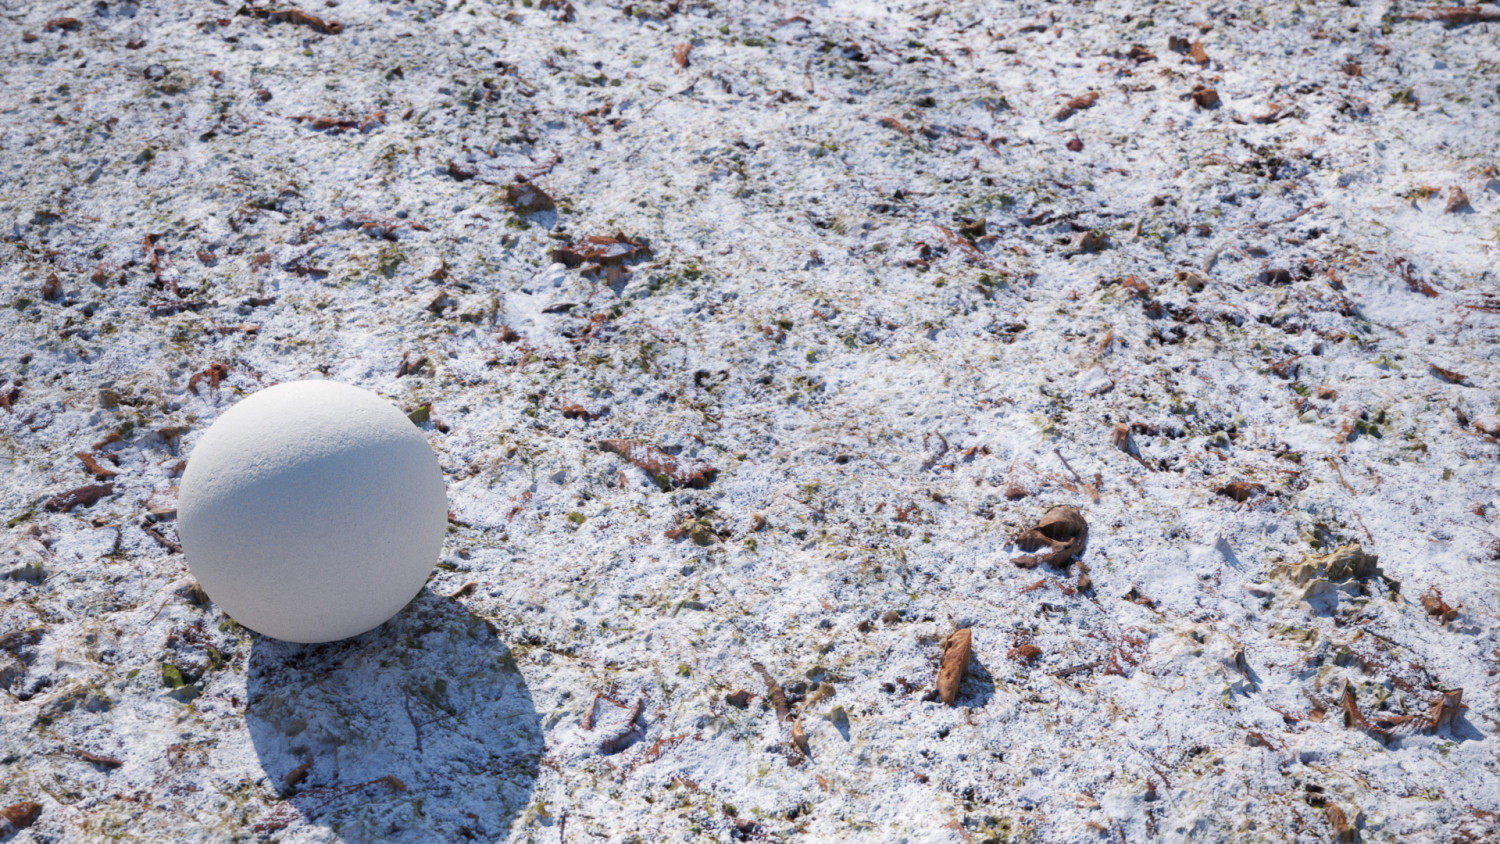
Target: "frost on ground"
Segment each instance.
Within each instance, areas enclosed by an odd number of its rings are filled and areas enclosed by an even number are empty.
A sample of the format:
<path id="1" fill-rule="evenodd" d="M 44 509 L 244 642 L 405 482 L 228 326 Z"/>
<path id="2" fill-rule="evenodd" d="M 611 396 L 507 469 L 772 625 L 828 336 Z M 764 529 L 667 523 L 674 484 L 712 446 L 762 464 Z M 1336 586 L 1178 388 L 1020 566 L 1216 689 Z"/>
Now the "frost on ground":
<path id="1" fill-rule="evenodd" d="M 1500 7 L 1430 10 L 1414 3 L 1152 4 L 590 2 L 341 2 L 307 5 L 9 3 L 0 15 L 0 279 L 0 807 L 14 841 L 856 840 L 907 841 L 1465 841 L 1499 836 L 1499 407 Z M 203 431 L 238 398 L 281 380 L 346 380 L 390 397 L 427 432 L 448 477 L 452 528 L 437 571 L 413 606 L 384 627 L 349 642 L 299 648 L 252 635 L 219 612 L 192 580 L 173 528 L 176 481 Z M 1020 537 L 1056 504 L 1079 508 L 1086 539 Z M 960 652 L 963 629 L 973 653 L 950 708 L 938 696 L 939 662 Z"/>

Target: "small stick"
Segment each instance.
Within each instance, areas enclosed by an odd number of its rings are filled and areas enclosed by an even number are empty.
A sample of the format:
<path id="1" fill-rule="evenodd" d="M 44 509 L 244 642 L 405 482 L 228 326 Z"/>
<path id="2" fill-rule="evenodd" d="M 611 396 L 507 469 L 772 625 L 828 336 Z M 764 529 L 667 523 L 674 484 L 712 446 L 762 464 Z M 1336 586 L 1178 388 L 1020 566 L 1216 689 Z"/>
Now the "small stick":
<path id="1" fill-rule="evenodd" d="M 1326 459 L 1335 470 L 1342 485 L 1353 495 L 1358 495 L 1355 489 L 1345 479 L 1337 462 L 1333 457 L 1327 457 Z"/>

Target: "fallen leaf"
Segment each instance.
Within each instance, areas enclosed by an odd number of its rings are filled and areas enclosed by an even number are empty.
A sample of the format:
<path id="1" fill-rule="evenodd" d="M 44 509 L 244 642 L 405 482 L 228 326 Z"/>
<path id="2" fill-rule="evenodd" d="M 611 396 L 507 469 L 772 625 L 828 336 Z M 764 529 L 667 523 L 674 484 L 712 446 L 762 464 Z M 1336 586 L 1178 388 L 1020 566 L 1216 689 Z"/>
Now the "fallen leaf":
<path id="1" fill-rule="evenodd" d="M 326 21 L 308 13 L 294 8 L 276 10 L 253 8 L 247 8 L 248 12 L 253 15 L 275 22 L 285 22 L 309 27 L 320 33 L 332 35 L 341 33 L 344 27 L 340 22 L 333 20 Z"/>
<path id="2" fill-rule="evenodd" d="M 1356 840 L 1356 832 L 1341 809 L 1330 801 L 1324 808 L 1326 817 L 1335 834 L 1335 841 L 1345 844 Z"/>
<path id="3" fill-rule="evenodd" d="M 1099 96 L 1098 92 L 1088 92 L 1082 95 L 1070 98 L 1053 116 L 1054 120 L 1060 121 L 1065 120 L 1078 111 L 1093 107 Z"/>
<path id="4" fill-rule="evenodd" d="M 690 56 L 693 46 L 690 42 L 682 42 L 674 47 L 672 61 L 680 69 L 689 67 L 690 62 Z"/>
<path id="5" fill-rule="evenodd" d="M 1454 213 L 1467 210 L 1473 211 L 1466 193 L 1458 186 L 1450 187 L 1448 200 L 1445 207 L 1445 213 Z"/>
<path id="6" fill-rule="evenodd" d="M 1457 608 L 1452 607 L 1443 600 L 1439 591 L 1435 586 L 1430 586 L 1428 591 L 1422 595 L 1420 601 L 1427 613 L 1437 619 L 1440 623 L 1445 624 L 1455 619 L 1458 614 Z"/>
<path id="7" fill-rule="evenodd" d="M 1253 496 L 1266 493 L 1264 485 L 1256 482 L 1238 481 L 1224 485 L 1215 490 L 1216 494 L 1227 496 L 1238 502 L 1244 502 Z"/>
<path id="8" fill-rule="evenodd" d="M 1007 657 L 1011 659 L 1029 664 L 1034 663 L 1041 655 L 1042 651 L 1038 646 L 1028 643 L 1011 648 L 1007 653 Z"/>
<path id="9" fill-rule="evenodd" d="M 740 709 L 746 709 L 754 695 L 743 689 L 739 689 L 725 696 L 725 702 Z"/>
<path id="10" fill-rule="evenodd" d="M 1500 21 L 1500 8 L 1493 5 L 1476 5 L 1474 6 L 1433 7 L 1420 11 L 1403 15 L 1405 20 L 1432 21 L 1439 21 L 1452 24 L 1464 24 L 1491 21 Z"/>
<path id="11" fill-rule="evenodd" d="M 954 705 L 963 678 L 968 669 L 972 654 L 972 643 L 971 630 L 966 628 L 953 633 L 944 644 L 943 655 L 937 681 L 938 694 L 943 703 L 949 706 Z"/>
<path id="12" fill-rule="evenodd" d="M 1019 557 L 1012 560 L 1012 564 L 1029 569 L 1042 562 L 1059 567 L 1065 567 L 1081 554 L 1087 539 L 1087 522 L 1076 508 L 1064 504 L 1049 508 L 1035 527 L 1022 532 L 1012 540 L 1021 550 L 1030 552 L 1045 548 L 1047 553 Z"/>
<path id="13" fill-rule="evenodd" d="M 1189 48 L 1188 52 L 1188 56 L 1191 61 L 1200 65 L 1209 65 L 1210 59 L 1201 41 L 1194 41 Z"/>
<path id="14" fill-rule="evenodd" d="M 790 719 L 790 709 L 783 689 L 761 663 L 754 662 L 751 667 L 762 675 L 768 689 L 768 694 L 776 709 L 778 720 L 783 722 Z"/>
<path id="15" fill-rule="evenodd" d="M 41 804 L 33 802 L 20 802 L 0 809 L 0 834 L 7 834 L 27 828 L 37 820 L 43 809 Z"/>
<path id="16" fill-rule="evenodd" d="M 1472 422 L 1473 427 L 1482 432 L 1491 436 L 1500 436 L 1500 415 L 1487 415 L 1474 419 Z"/>
<path id="17" fill-rule="evenodd" d="M 587 236 L 553 250 L 550 254 L 551 259 L 571 268 L 588 263 L 606 266 L 649 255 L 651 250 L 644 240 L 633 240 L 618 232 L 614 237 L 600 236 Z"/>
<path id="18" fill-rule="evenodd" d="M 617 439 L 601 440 L 600 447 L 623 457 L 655 477 L 665 477 L 672 485 L 696 488 L 705 488 L 712 482 L 717 470 L 706 462 L 681 460 L 655 447 L 637 442 Z"/>
<path id="19" fill-rule="evenodd" d="M 808 742 L 805 732 L 802 726 L 802 720 L 800 714 L 793 723 L 790 733 L 793 744 L 801 751 L 803 755 L 811 758 L 810 748 Z"/>
<path id="20" fill-rule="evenodd" d="M 526 182 L 509 184 L 506 189 L 506 199 L 516 210 L 522 213 L 530 213 L 555 210 L 556 204 L 552 197 L 540 188 L 533 184 Z"/>
<path id="21" fill-rule="evenodd" d="M 195 374 L 189 379 L 187 387 L 193 394 L 198 395 L 198 384 L 202 381 L 207 380 L 210 391 L 218 389 L 222 379 L 228 376 L 232 370 L 225 364 L 217 362 L 210 364 L 206 369 Z"/>
<path id="22" fill-rule="evenodd" d="M 43 298 L 50 301 L 62 298 L 63 294 L 63 287 L 57 275 L 52 272 L 44 281 L 41 286 L 40 291 Z"/>
<path id="23" fill-rule="evenodd" d="M 1429 368 L 1436 374 L 1443 379 L 1453 383 L 1460 384 L 1467 380 L 1467 376 L 1458 372 L 1440 367 L 1434 364 L 1429 363 Z"/>
<path id="24" fill-rule="evenodd" d="M 55 512 L 69 512 L 76 506 L 90 506 L 102 499 L 114 494 L 114 483 L 95 485 L 88 485 L 52 496 L 45 503 L 45 508 Z"/>
<path id="25" fill-rule="evenodd" d="M 123 765 L 122 761 L 116 758 L 100 755 L 84 750 L 74 750 L 73 755 L 80 759 L 96 764 L 109 769 L 117 768 Z"/>
<path id="26" fill-rule="evenodd" d="M 71 31 L 78 31 L 81 27 L 81 21 L 75 18 L 67 17 L 60 17 L 48 21 L 44 27 L 44 31 L 51 32 L 58 30 Z"/>
<path id="27" fill-rule="evenodd" d="M 1195 85 L 1190 95 L 1196 106 L 1202 109 L 1212 109 L 1220 103 L 1219 96 L 1216 89 L 1201 85 Z"/>
<path id="28" fill-rule="evenodd" d="M 117 471 L 101 465 L 94 456 L 86 452 L 81 451 L 75 454 L 83 463 L 86 470 L 93 474 L 99 481 L 107 480 L 118 475 Z"/>

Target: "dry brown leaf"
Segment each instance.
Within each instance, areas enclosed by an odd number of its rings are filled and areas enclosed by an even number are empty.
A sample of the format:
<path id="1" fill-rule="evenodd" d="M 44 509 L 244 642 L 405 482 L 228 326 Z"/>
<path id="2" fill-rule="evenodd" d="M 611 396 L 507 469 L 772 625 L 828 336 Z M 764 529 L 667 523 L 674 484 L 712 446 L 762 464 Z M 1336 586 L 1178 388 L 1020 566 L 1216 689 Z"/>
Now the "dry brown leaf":
<path id="1" fill-rule="evenodd" d="M 693 46 L 690 42 L 681 42 L 673 49 L 673 63 L 680 69 L 687 68 L 690 63 L 690 56 Z"/>
<path id="2" fill-rule="evenodd" d="M 600 440 L 600 447 L 623 457 L 655 477 L 665 477 L 672 485 L 696 488 L 706 488 L 714 478 L 717 470 L 706 462 L 681 460 L 655 447 L 632 441 L 616 439 Z"/>
<path id="3" fill-rule="evenodd" d="M 1439 21 L 1452 24 L 1464 24 L 1491 21 L 1500 21 L 1500 8 L 1492 5 L 1474 5 L 1476 6 L 1433 7 L 1417 12 L 1405 14 L 1401 17 L 1407 20 L 1430 21 Z"/>
<path id="4" fill-rule="evenodd" d="M 1439 590 L 1434 586 L 1430 586 L 1428 591 L 1422 595 L 1420 601 L 1427 613 L 1437 619 L 1440 623 L 1445 624 L 1455 619 L 1458 614 L 1458 609 L 1450 606 L 1443 600 Z"/>
<path id="5" fill-rule="evenodd" d="M 1324 806 L 1327 819 L 1335 834 L 1334 840 L 1343 844 L 1356 841 L 1356 831 L 1351 825 L 1344 812 L 1331 801 Z"/>
<path id="6" fill-rule="evenodd" d="M 810 748 L 808 742 L 805 732 L 802 726 L 802 720 L 800 714 L 794 722 L 790 730 L 792 742 L 804 756 L 811 758 Z"/>
<path id="7" fill-rule="evenodd" d="M 1071 98 L 1053 115 L 1053 119 L 1059 121 L 1065 120 L 1078 111 L 1092 107 L 1100 95 L 1093 91 Z"/>
<path id="8" fill-rule="evenodd" d="M 1473 427 L 1483 433 L 1493 436 L 1500 436 L 1500 415 L 1487 415 L 1474 419 L 1472 422 Z"/>
<path id="9" fill-rule="evenodd" d="M 332 35 L 341 33 L 344 27 L 340 22 L 333 20 L 326 21 L 308 13 L 294 8 L 279 10 L 248 8 L 250 14 L 275 22 L 285 22 L 309 27 L 320 33 Z"/>
<path id="10" fill-rule="evenodd" d="M 1450 187 L 1448 200 L 1445 207 L 1445 213 L 1453 213 L 1473 209 L 1465 192 L 1458 186 Z"/>
<path id="11" fill-rule="evenodd" d="M 1007 653 L 1007 657 L 1014 660 L 1031 664 L 1035 662 L 1041 655 L 1042 651 L 1038 646 L 1028 643 L 1011 648 Z"/>
<path id="12" fill-rule="evenodd" d="M 118 475 L 118 472 L 100 464 L 94 456 L 87 452 L 80 451 L 75 454 L 83 463 L 86 470 L 93 474 L 97 479 L 102 481 L 107 480 Z"/>
<path id="13" fill-rule="evenodd" d="M 1461 373 L 1451 370 L 1429 363 L 1429 368 L 1440 377 L 1450 382 L 1460 384 L 1467 380 L 1467 376 Z"/>
<path id="14" fill-rule="evenodd" d="M 649 255 L 651 248 L 642 240 L 633 240 L 618 232 L 614 237 L 600 236 L 588 236 L 553 250 L 550 255 L 552 259 L 569 267 L 576 267 L 588 263 L 606 266 Z"/>
<path id="15" fill-rule="evenodd" d="M 1216 494 L 1227 496 L 1238 502 L 1244 502 L 1256 495 L 1265 494 L 1265 485 L 1256 482 L 1236 481 L 1215 489 Z"/>
<path id="16" fill-rule="evenodd" d="M 1200 65 L 1209 65 L 1210 59 L 1201 41 L 1201 39 L 1193 42 L 1189 48 L 1188 53 L 1189 59 L 1193 62 Z"/>
<path id="17" fill-rule="evenodd" d="M 71 31 L 76 31 L 81 28 L 81 21 L 75 18 L 67 17 L 60 17 L 48 21 L 44 26 L 44 31 L 51 32 L 58 30 Z"/>
<path id="18" fill-rule="evenodd" d="M 20 802 L 0 809 L 0 835 L 7 834 L 27 828 L 35 822 L 44 808 L 41 804 L 33 802 Z"/>
<path id="19" fill-rule="evenodd" d="M 63 294 L 63 287 L 57 275 L 52 272 L 43 282 L 40 289 L 41 294 L 44 299 L 49 301 L 62 298 Z"/>
<path id="20" fill-rule="evenodd" d="M 1196 106 L 1201 109 L 1211 109 L 1218 105 L 1220 101 L 1217 91 L 1213 88 L 1201 85 L 1195 85 L 1190 95 Z"/>
<path id="21" fill-rule="evenodd" d="M 45 502 L 44 507 L 48 510 L 55 512 L 70 512 L 75 506 L 89 506 L 104 498 L 114 494 L 114 483 L 95 485 L 88 485 L 52 496 Z"/>
<path id="22" fill-rule="evenodd" d="M 725 702 L 740 709 L 744 709 L 748 707 L 749 703 L 754 696 L 746 690 L 740 689 L 725 696 Z"/>
<path id="23" fill-rule="evenodd" d="M 784 722 L 790 719 L 790 709 L 784 691 L 780 685 L 761 663 L 755 662 L 751 666 L 763 677 L 768 689 L 768 695 L 771 699 L 777 713 L 778 721 Z"/>
<path id="24" fill-rule="evenodd" d="M 553 198 L 540 188 L 530 182 L 509 184 L 506 189 L 506 199 L 518 212 L 529 213 L 556 210 L 556 204 Z"/>
<path id="25" fill-rule="evenodd" d="M 972 639 L 970 629 L 966 628 L 953 633 L 945 642 L 942 660 L 937 680 L 937 688 L 940 698 L 945 705 L 952 706 L 956 700 L 961 682 L 968 669 L 972 654 Z"/>

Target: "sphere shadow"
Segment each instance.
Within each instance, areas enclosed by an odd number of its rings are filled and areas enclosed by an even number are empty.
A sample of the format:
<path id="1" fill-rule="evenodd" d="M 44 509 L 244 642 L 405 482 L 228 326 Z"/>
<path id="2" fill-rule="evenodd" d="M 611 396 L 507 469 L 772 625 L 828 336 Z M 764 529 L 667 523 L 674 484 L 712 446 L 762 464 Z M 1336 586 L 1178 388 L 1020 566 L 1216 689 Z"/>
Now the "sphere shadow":
<path id="1" fill-rule="evenodd" d="M 247 724 L 262 769 L 285 802 L 255 825 L 258 831 L 274 831 L 304 822 L 324 826 L 348 842 L 413 842 L 497 839 L 529 802 L 544 746 L 540 717 L 513 657 L 486 622 L 425 589 L 402 612 L 382 626 L 353 639 L 314 645 L 288 643 L 256 635 L 249 656 Z"/>

